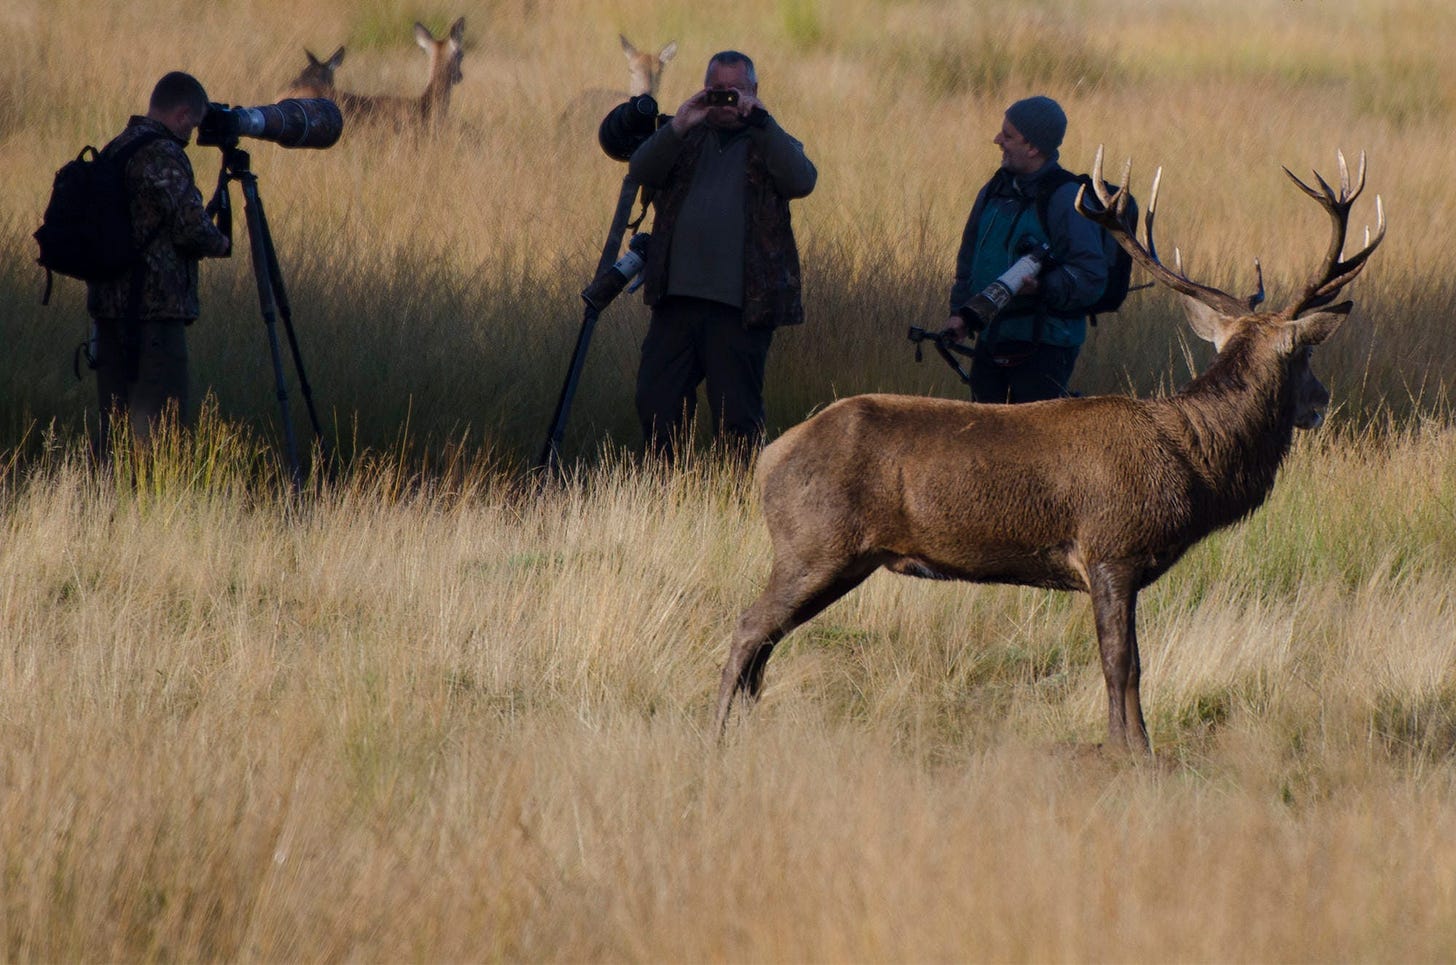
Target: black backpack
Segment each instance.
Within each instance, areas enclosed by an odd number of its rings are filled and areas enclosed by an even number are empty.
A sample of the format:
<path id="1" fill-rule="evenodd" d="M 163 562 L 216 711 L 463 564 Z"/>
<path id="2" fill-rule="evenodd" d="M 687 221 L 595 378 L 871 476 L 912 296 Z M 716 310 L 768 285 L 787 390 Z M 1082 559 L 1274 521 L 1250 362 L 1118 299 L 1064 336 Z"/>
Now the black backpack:
<path id="1" fill-rule="evenodd" d="M 1099 227 L 1108 264 L 1108 278 L 1103 295 L 1085 310 L 1089 321 L 1095 326 L 1098 315 L 1115 312 L 1121 307 L 1130 290 L 1132 259 L 1106 231 Z M 1076 182 L 1086 187 L 1095 204 L 1095 196 L 1091 193 L 1093 182 L 1091 176 L 1062 170 L 1058 176 L 1045 178 L 1036 199 L 1037 211 L 1043 225 L 1048 223 L 1047 211 L 1051 195 L 1065 184 Z M 1138 213 L 1138 202 L 1129 192 L 1121 220 L 1131 236 L 1136 236 Z M 1109 196 L 1119 190 L 1118 186 L 1105 181 L 1103 185 Z"/>
<path id="2" fill-rule="evenodd" d="M 41 225 L 34 235 L 39 247 L 38 263 L 48 271 L 43 304 L 49 303 L 54 272 L 92 283 L 116 279 L 134 268 L 150 239 L 140 245 L 134 237 L 125 174 L 126 165 L 140 148 L 162 136 L 159 132 L 143 133 L 113 152 L 99 151 L 89 145 L 56 172 L 52 192 Z"/>

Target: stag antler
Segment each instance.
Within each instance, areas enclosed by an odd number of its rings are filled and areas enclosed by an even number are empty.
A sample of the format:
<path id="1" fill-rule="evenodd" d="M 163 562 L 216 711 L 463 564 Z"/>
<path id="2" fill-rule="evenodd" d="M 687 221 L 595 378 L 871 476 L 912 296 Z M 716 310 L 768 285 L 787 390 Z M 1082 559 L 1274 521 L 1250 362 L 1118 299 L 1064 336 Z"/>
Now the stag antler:
<path id="1" fill-rule="evenodd" d="M 1339 174 L 1339 191 L 1338 195 L 1316 170 L 1314 175 L 1320 189 L 1316 190 L 1303 182 L 1285 167 L 1284 172 L 1303 191 L 1328 211 L 1332 221 L 1332 236 L 1328 252 L 1319 272 L 1306 286 L 1295 304 L 1282 313 L 1290 318 L 1297 317 L 1301 312 L 1332 302 L 1343 287 L 1359 274 L 1371 254 L 1384 238 L 1386 225 L 1381 198 L 1376 196 L 1377 226 L 1373 241 L 1367 225 L 1364 247 L 1348 259 L 1342 259 L 1351 207 L 1365 187 L 1366 155 L 1361 152 L 1356 184 L 1352 192 L 1348 168 L 1342 152 L 1337 151 Z"/>
<path id="2" fill-rule="evenodd" d="M 1153 233 L 1162 168 L 1155 175 L 1144 222 L 1147 241 L 1146 247 L 1137 239 L 1135 226 L 1130 232 L 1122 220 L 1130 197 L 1129 188 L 1131 159 L 1125 163 L 1120 184 L 1116 192 L 1108 196 L 1103 177 L 1104 146 L 1098 145 L 1090 181 L 1099 207 L 1091 207 L 1085 198 L 1086 185 L 1079 189 L 1075 204 L 1078 212 L 1103 227 L 1133 259 L 1139 265 L 1168 287 L 1197 300 L 1221 314 L 1232 317 L 1246 315 L 1265 298 L 1262 269 L 1257 258 L 1254 263 L 1258 276 L 1258 290 L 1243 300 L 1213 287 L 1194 282 L 1183 273 L 1180 253 L 1175 249 L 1175 270 L 1165 266 L 1157 256 Z"/>

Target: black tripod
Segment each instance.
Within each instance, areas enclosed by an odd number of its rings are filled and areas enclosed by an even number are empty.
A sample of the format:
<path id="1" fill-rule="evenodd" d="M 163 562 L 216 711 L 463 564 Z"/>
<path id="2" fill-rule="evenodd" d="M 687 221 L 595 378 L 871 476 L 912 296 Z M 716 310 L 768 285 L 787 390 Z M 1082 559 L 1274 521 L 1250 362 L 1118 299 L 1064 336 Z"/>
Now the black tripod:
<path id="1" fill-rule="evenodd" d="M 301 488 L 303 476 L 290 410 L 283 365 L 276 327 L 277 317 L 281 315 L 287 335 L 299 383 L 311 422 L 315 442 L 328 461 L 320 423 L 302 360 L 281 271 L 248 153 L 237 147 L 237 141 L 222 145 L 223 161 L 214 204 L 227 205 L 227 186 L 230 181 L 236 181 L 241 185 L 249 237 L 251 262 L 257 286 L 261 312 L 267 333 L 292 482 L 295 490 Z"/>

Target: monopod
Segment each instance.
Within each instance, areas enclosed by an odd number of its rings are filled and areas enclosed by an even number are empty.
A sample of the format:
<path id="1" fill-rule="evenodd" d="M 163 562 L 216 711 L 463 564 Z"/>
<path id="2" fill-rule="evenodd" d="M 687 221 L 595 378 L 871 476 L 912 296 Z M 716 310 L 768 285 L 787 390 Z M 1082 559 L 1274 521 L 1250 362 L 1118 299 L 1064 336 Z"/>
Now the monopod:
<path id="1" fill-rule="evenodd" d="M 598 316 L 641 268 L 644 235 L 634 235 L 628 254 L 618 261 L 618 255 L 639 185 L 629 174 L 623 180 L 614 216 L 597 267 L 593 282 L 581 294 L 585 304 L 581 325 L 572 357 L 545 442 L 536 466 L 556 476 L 560 471 L 560 448 L 569 414 Z"/>

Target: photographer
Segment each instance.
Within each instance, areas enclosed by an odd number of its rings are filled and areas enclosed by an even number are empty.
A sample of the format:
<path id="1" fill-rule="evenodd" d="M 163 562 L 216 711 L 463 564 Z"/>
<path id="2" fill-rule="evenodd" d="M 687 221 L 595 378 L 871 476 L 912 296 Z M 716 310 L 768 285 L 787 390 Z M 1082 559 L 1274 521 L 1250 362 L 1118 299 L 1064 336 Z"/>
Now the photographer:
<path id="1" fill-rule="evenodd" d="M 1020 403 L 1064 396 L 1086 331 L 1085 309 L 1099 298 L 1108 280 L 1108 258 L 1098 226 L 1077 214 L 1074 207 L 1078 186 L 1075 177 L 1056 163 L 1068 120 L 1059 105 L 1049 97 L 1037 96 L 1018 101 L 1006 110 L 1001 129 L 992 140 L 1002 151 L 1001 167 L 977 196 L 966 225 L 958 255 L 947 330 L 958 339 L 965 337 L 973 317 L 966 309 L 967 303 L 990 285 L 1028 250 L 1049 245 L 1050 253 L 1036 274 L 1026 279 L 977 340 L 970 370 L 972 397 L 977 402 Z"/>
<path id="2" fill-rule="evenodd" d="M 746 459 L 760 440 L 764 427 L 763 384 L 767 354 L 775 327 L 803 322 L 799 263 L 788 201 L 809 195 L 818 177 L 801 144 L 782 129 L 760 101 L 754 63 L 736 50 L 715 54 L 708 64 L 704 88 L 691 96 L 639 147 L 614 141 L 611 124 L 603 124 L 602 143 L 609 156 L 630 157 L 630 176 L 653 193 L 654 224 L 644 271 L 644 300 L 653 310 L 637 377 L 636 406 L 649 450 L 671 459 L 674 445 L 695 413 L 698 385 L 705 380 L 715 431 L 732 439 Z"/>
<path id="3" fill-rule="evenodd" d="M 208 96 L 200 83 L 187 73 L 173 72 L 162 77 L 153 90 L 146 116 L 133 116 L 125 129 L 102 150 L 103 156 L 130 150 L 124 169 L 134 235 L 143 252 L 140 268 L 113 281 L 88 284 L 87 309 L 95 324 L 95 359 L 100 410 L 100 451 L 104 459 L 108 449 L 112 410 L 127 412 L 137 442 L 145 443 L 167 404 L 173 402 L 184 425 L 188 422 L 188 365 L 184 329 L 199 315 L 198 262 L 202 257 L 226 257 L 231 251 L 230 215 L 224 206 L 215 226 L 204 206 L 185 147 L 208 111 Z"/>

